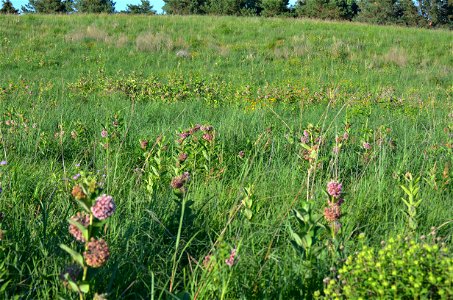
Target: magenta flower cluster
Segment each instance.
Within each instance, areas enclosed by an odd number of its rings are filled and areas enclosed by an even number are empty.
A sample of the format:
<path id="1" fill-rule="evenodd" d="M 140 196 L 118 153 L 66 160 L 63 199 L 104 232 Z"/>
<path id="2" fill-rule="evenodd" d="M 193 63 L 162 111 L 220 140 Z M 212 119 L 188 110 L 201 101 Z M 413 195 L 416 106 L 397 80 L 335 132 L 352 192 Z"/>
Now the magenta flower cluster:
<path id="1" fill-rule="evenodd" d="M 337 199 L 340 198 L 342 191 L 342 184 L 336 181 L 330 181 L 327 185 L 327 191 L 329 195 Z"/>
<path id="2" fill-rule="evenodd" d="M 93 214 L 97 219 L 102 220 L 103 220 L 111 216 L 115 212 L 116 208 L 116 206 L 113 200 L 113 197 L 105 194 L 104 194 L 95 199 L 95 203 L 91 208 L 91 210 Z"/>
<path id="3" fill-rule="evenodd" d="M 75 216 L 71 217 L 71 220 L 78 223 L 84 227 L 87 228 L 90 222 L 90 218 L 88 214 L 84 213 L 78 212 Z M 81 242 L 85 242 L 85 239 L 80 229 L 76 226 L 70 223 L 69 228 L 69 232 L 76 240 Z"/>
<path id="4" fill-rule="evenodd" d="M 233 248 L 230 253 L 229 259 L 228 257 L 225 261 L 225 263 L 230 267 L 231 267 L 235 264 L 235 260 L 237 253 L 237 252 L 236 248 Z"/>

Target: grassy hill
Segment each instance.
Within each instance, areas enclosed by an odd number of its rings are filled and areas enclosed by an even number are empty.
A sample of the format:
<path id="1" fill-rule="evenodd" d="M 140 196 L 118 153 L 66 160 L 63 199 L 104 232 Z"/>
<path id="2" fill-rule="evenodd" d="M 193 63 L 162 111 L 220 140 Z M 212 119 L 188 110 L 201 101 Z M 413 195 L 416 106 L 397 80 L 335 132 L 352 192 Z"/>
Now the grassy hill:
<path id="1" fill-rule="evenodd" d="M 451 280 L 452 207 L 453 145 L 453 35 L 450 31 L 416 29 L 306 20 L 254 18 L 96 15 L 44 16 L 28 15 L 20 16 L 0 16 L 0 214 L 0 291 L 8 299 L 16 295 L 24 299 L 78 298 L 63 283 L 59 275 L 72 260 L 58 245 L 65 244 L 81 253 L 86 249 L 68 233 L 68 219 L 83 209 L 74 198 L 80 196 L 74 186 L 87 188 L 83 193 L 112 195 L 117 209 L 98 232 L 109 244 L 110 258 L 103 268 L 90 269 L 86 275 L 91 284 L 87 300 L 96 292 L 108 294 L 109 299 L 290 299 L 311 298 L 317 293 L 330 297 L 328 285 L 349 262 L 363 263 L 353 255 L 369 246 L 377 249 L 400 234 L 415 240 L 408 252 L 412 255 L 430 243 L 439 256 L 422 254 L 429 261 L 420 263 L 411 256 L 399 260 L 400 250 L 385 257 L 395 258 L 386 266 L 397 271 L 366 266 L 354 280 L 357 293 L 364 287 L 365 297 L 452 297 Z M 325 186 L 332 181 L 342 182 L 341 213 L 333 211 L 337 199 Z M 329 288 L 353 298 L 359 294 L 348 294 L 347 282 Z M 313 247 L 300 244 L 304 233 L 312 236 Z M 90 180 L 103 190 L 87 190 Z M 311 218 L 297 221 L 300 215 L 311 214 Z M 381 293 L 379 286 L 392 286 Z M 404 192 L 412 185 L 411 196 Z"/>

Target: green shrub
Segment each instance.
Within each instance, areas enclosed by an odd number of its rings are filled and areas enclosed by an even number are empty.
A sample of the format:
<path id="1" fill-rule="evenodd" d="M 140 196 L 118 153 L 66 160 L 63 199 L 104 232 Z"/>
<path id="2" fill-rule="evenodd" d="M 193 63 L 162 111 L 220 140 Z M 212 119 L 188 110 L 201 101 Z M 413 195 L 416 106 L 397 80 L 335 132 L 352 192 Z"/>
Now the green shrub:
<path id="1" fill-rule="evenodd" d="M 344 264 L 338 271 L 334 279 L 326 278 L 324 292 L 325 298 L 343 298 L 362 299 L 377 298 L 386 299 L 395 298 L 420 299 L 433 298 L 450 299 L 453 295 L 452 281 L 453 277 L 453 256 L 445 244 L 436 243 L 433 237 L 429 242 L 424 236 L 419 241 L 399 236 L 395 238 L 391 238 L 386 242 L 382 242 L 382 249 L 377 249 L 363 245 L 360 250 L 353 255 L 349 256 Z"/>

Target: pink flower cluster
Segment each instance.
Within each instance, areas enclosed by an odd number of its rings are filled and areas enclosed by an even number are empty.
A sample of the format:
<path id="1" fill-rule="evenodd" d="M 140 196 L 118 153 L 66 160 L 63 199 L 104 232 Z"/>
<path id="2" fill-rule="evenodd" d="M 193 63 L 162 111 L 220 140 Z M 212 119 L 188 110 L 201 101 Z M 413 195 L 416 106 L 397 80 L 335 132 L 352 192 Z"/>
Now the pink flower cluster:
<path id="1" fill-rule="evenodd" d="M 104 194 L 96 198 L 95 204 L 91 207 L 91 210 L 93 214 L 97 219 L 102 220 L 103 220 L 111 216 L 115 212 L 116 208 L 116 206 L 113 200 L 113 197 L 105 194 Z"/>
<path id="2" fill-rule="evenodd" d="M 94 268 L 97 268 L 101 266 L 106 262 L 110 255 L 108 246 L 106 242 L 102 239 L 96 240 L 95 238 L 91 238 L 90 242 L 88 242 L 86 250 L 83 254 L 86 264 Z"/>
<path id="3" fill-rule="evenodd" d="M 225 263 L 230 267 L 231 267 L 235 264 L 235 260 L 237 253 L 237 252 L 236 248 L 233 248 L 230 253 L 229 259 L 228 257 L 225 261 Z"/>
<path id="4" fill-rule="evenodd" d="M 337 199 L 340 198 L 342 191 L 342 184 L 336 181 L 330 181 L 327 185 L 327 191 L 329 195 Z"/>
<path id="5" fill-rule="evenodd" d="M 173 178 L 170 184 L 172 188 L 177 189 L 181 189 L 186 183 L 190 181 L 190 176 L 189 172 L 185 172 L 181 175 Z"/>
<path id="6" fill-rule="evenodd" d="M 90 220 L 89 214 L 78 212 L 75 216 L 71 217 L 71 220 L 76 222 L 86 228 L 88 227 Z M 69 228 L 69 232 L 76 240 L 81 242 L 85 242 L 85 239 L 80 229 L 76 226 L 70 223 Z"/>

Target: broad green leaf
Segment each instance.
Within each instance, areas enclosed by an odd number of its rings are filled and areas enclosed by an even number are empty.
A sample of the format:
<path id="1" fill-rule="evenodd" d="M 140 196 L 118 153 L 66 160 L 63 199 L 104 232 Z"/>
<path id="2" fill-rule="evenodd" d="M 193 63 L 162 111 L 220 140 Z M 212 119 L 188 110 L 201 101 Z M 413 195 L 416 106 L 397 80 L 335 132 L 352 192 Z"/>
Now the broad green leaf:
<path id="1" fill-rule="evenodd" d="M 79 287 L 81 292 L 84 293 L 88 293 L 90 289 L 90 287 L 88 283 L 82 283 L 84 284 L 80 284 Z"/>
<path id="2" fill-rule="evenodd" d="M 65 245 L 64 244 L 60 244 L 60 248 L 67 252 L 69 254 L 70 254 L 74 261 L 78 263 L 81 267 L 84 267 L 84 261 L 82 255 Z"/>

